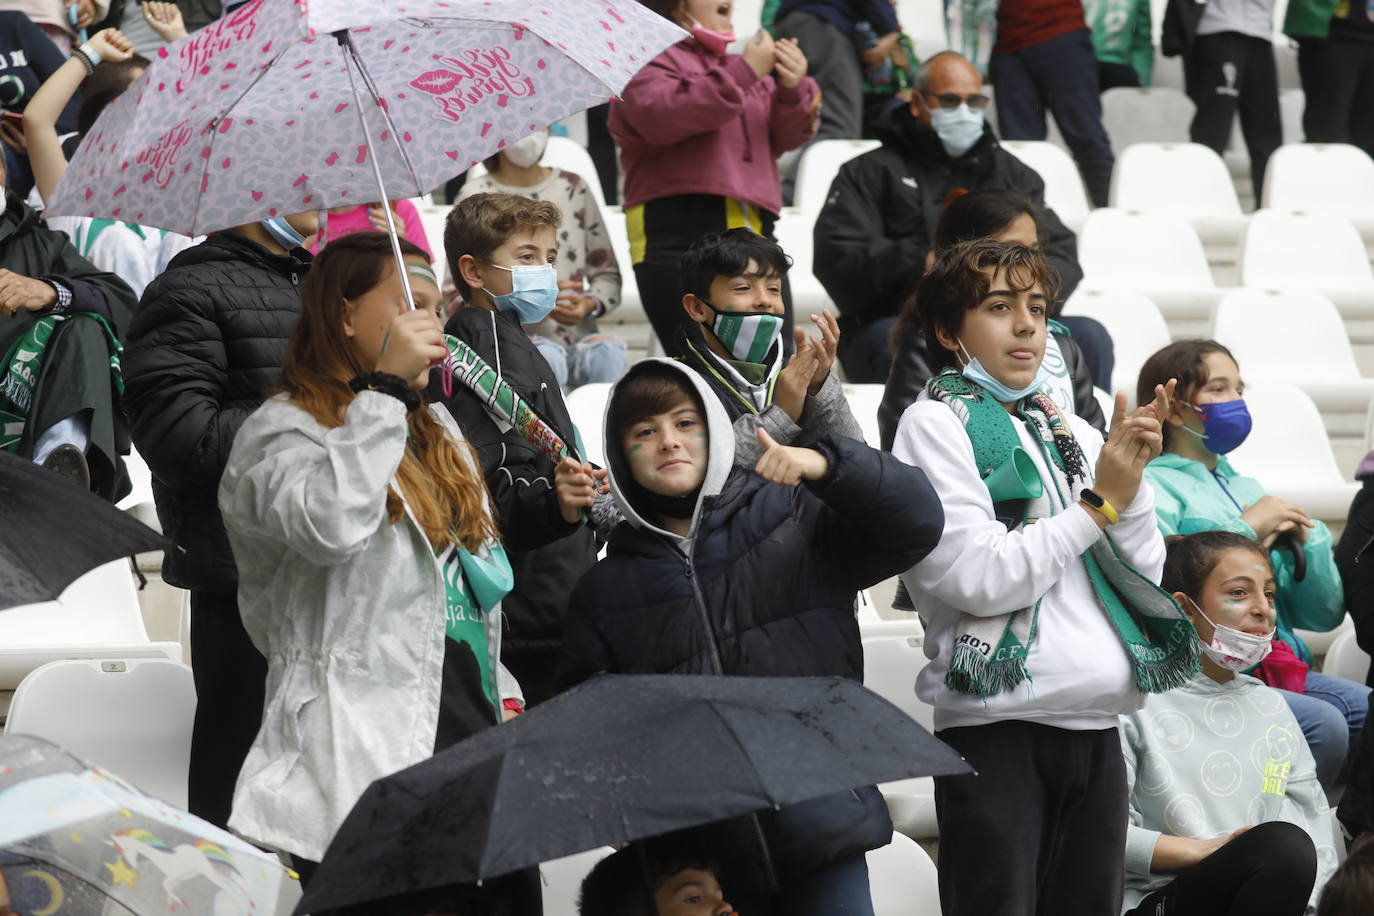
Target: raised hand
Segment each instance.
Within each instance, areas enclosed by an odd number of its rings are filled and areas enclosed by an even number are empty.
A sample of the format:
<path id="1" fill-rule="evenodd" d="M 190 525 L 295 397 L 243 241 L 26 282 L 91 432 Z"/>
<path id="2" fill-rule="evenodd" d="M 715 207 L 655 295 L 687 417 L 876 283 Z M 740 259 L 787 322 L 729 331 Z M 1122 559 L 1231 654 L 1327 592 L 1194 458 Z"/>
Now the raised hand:
<path id="1" fill-rule="evenodd" d="M 822 453 L 812 448 L 783 446 L 776 442 L 761 425 L 756 432 L 758 443 L 766 450 L 755 465 L 755 473 L 769 481 L 787 486 L 796 486 L 802 480 L 819 480 L 827 474 L 829 469 L 828 461 Z"/>
<path id="2" fill-rule="evenodd" d="M 1093 489 L 1119 512 L 1124 512 L 1134 499 L 1139 487 L 1144 468 L 1162 449 L 1163 436 L 1159 419 L 1154 416 L 1154 405 L 1149 405 L 1127 416 L 1125 394 L 1119 391 L 1115 397 L 1108 439 L 1098 459 Z"/>
<path id="3" fill-rule="evenodd" d="M 166 42 L 172 42 L 188 34 L 180 9 L 175 2 L 160 2 L 160 0 L 152 0 L 143 4 L 143 15 L 148 25 Z"/>
<path id="4" fill-rule="evenodd" d="M 796 88 L 807 75 L 808 62 L 795 39 L 785 38 L 775 42 L 773 51 L 777 82 L 782 86 L 789 89 Z"/>
<path id="5" fill-rule="evenodd" d="M 774 403 L 786 412 L 794 422 L 799 422 L 805 403 L 805 398 L 818 373 L 820 358 L 816 347 L 812 346 L 802 331 L 794 328 L 794 341 L 797 349 L 778 375 L 774 389 Z"/>
<path id="6" fill-rule="evenodd" d="M 436 313 L 426 309 L 404 310 L 394 318 L 383 342 L 375 371 L 395 375 L 407 380 L 411 389 L 420 390 L 427 384 L 429 367 L 447 356 L 448 352 L 444 344 L 442 326 Z"/>
<path id="7" fill-rule="evenodd" d="M 765 76 L 775 67 L 775 42 L 768 32 L 760 28 L 746 45 L 742 52 L 742 56 L 760 79 Z"/>
<path id="8" fill-rule="evenodd" d="M 821 331 L 821 337 L 809 342 L 815 354 L 817 363 L 815 372 L 808 388 L 808 395 L 813 396 L 817 395 L 829 374 L 835 360 L 840 336 L 840 331 L 836 319 L 826 308 L 820 315 L 812 315 L 811 319 Z"/>
<path id="9" fill-rule="evenodd" d="M 111 28 L 99 31 L 87 41 L 92 50 L 96 52 L 102 62 L 118 62 L 130 59 L 134 53 L 133 43 L 117 29 Z"/>

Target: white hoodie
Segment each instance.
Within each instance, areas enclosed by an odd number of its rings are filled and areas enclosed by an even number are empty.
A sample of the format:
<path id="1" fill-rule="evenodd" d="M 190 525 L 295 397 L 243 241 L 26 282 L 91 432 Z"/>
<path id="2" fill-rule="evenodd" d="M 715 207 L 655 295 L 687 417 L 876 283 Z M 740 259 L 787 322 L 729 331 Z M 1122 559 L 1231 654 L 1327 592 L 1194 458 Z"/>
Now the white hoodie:
<path id="1" fill-rule="evenodd" d="M 976 468 L 971 441 L 955 411 L 923 392 L 902 416 L 892 451 L 896 457 L 924 470 L 941 499 L 945 514 L 945 530 L 935 550 L 901 577 L 926 623 L 925 653 L 931 661 L 916 678 L 916 695 L 933 706 L 936 729 L 1019 720 L 1078 730 L 1116 728 L 1119 715 L 1134 711 L 1143 703 L 1124 644 L 1103 611 L 1080 556 L 1102 534 L 1092 516 L 1079 504 L 1010 533 L 994 516 L 990 495 Z M 987 699 L 950 690 L 944 683 L 961 613 L 990 617 L 1029 607 L 1041 599 L 1038 632 L 1026 660 L 1030 681 Z M 1166 550 L 1155 521 L 1153 491 L 1143 480 L 1134 500 L 1108 530 L 1123 558 L 1148 579 L 1158 583 Z M 1103 445 L 1101 435 L 1082 419 L 1066 414 L 1091 474 Z M 1018 421 L 1020 440 L 1044 481 L 1049 479 L 1038 440 Z"/>

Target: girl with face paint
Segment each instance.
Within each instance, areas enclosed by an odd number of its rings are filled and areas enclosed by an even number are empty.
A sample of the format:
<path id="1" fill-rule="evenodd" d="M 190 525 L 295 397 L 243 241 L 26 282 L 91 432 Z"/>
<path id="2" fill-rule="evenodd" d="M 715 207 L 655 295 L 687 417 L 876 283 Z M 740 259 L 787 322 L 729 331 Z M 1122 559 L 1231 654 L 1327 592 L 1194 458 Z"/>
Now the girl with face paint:
<path id="1" fill-rule="evenodd" d="M 1171 537 L 1161 582 L 1193 622 L 1204 653 L 1201 671 L 1180 688 L 1147 697 L 1144 708 L 1122 719 L 1121 740 L 1127 765 L 1130 817 L 1127 833 L 1124 913 L 1138 916 L 1234 913 L 1294 916 L 1310 913 L 1336 863 L 1332 815 L 1298 722 L 1275 690 L 1238 671 L 1262 657 L 1274 635 L 1275 578 L 1262 547 L 1248 537 L 1226 530 Z"/>
<path id="2" fill-rule="evenodd" d="M 1231 464 L 1228 455 L 1244 441 L 1251 426 L 1242 372 L 1231 353 L 1215 340 L 1176 341 L 1152 355 L 1142 368 L 1137 393 L 1152 391 L 1157 380 L 1174 376 L 1179 380 L 1173 409 L 1166 419 L 1164 451 L 1146 467 L 1145 476 L 1156 492 L 1156 515 L 1165 536 L 1217 529 L 1230 531 L 1255 539 L 1267 553 L 1275 575 L 1277 619 L 1276 649 L 1272 657 L 1253 673 L 1271 686 L 1282 689 L 1313 750 L 1324 787 L 1333 786 L 1360 733 L 1368 708 L 1368 687 L 1301 668 L 1314 658 L 1295 630 L 1329 631 L 1340 624 L 1346 613 L 1343 584 L 1335 562 L 1330 531 L 1296 505 L 1266 493 L 1259 481 L 1242 475 Z"/>

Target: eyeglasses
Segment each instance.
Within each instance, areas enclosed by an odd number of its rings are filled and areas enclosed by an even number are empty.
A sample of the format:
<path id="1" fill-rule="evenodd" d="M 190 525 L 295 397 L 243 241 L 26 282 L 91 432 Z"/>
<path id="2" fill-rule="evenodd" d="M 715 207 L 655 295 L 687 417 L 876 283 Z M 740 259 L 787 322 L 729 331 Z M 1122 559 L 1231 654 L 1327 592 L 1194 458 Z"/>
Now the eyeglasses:
<path id="1" fill-rule="evenodd" d="M 980 93 L 972 94 L 968 96 L 961 96 L 955 93 L 943 93 L 936 95 L 927 93 L 926 98 L 936 100 L 940 108 L 956 108 L 965 103 L 972 109 L 979 110 L 985 109 L 991 101 L 989 97 Z"/>

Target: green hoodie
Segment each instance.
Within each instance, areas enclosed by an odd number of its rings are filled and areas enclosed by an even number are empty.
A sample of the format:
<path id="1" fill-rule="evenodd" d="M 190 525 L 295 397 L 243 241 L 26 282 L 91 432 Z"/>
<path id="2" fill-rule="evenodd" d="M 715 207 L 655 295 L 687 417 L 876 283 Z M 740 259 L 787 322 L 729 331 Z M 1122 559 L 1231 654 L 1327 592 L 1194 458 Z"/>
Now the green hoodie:
<path id="1" fill-rule="evenodd" d="M 1155 491 L 1155 506 L 1160 528 L 1165 536 L 1220 529 L 1255 538 L 1257 533 L 1240 517 L 1244 509 L 1267 495 L 1258 481 L 1235 473 L 1225 456 L 1219 456 L 1214 472 L 1199 462 L 1166 451 L 1146 467 L 1145 477 Z M 1293 580 L 1293 557 L 1285 548 L 1269 553 L 1277 585 L 1278 637 L 1289 644 L 1309 664 L 1313 663 L 1310 651 L 1293 632 L 1293 627 L 1326 632 L 1338 626 L 1346 615 L 1341 578 L 1335 564 L 1330 530 L 1318 521 L 1309 532 L 1305 548 L 1307 571 L 1301 584 Z"/>
<path id="2" fill-rule="evenodd" d="M 1289 0 L 1283 26 L 1283 33 L 1292 39 L 1311 38 L 1326 38 L 1329 34 L 1330 24 L 1339 0 Z"/>
<path id="3" fill-rule="evenodd" d="M 1128 65 L 1137 70 L 1142 86 L 1149 86 L 1151 82 L 1154 53 L 1151 24 L 1151 0 L 1084 0 L 1085 17 L 1091 32 L 1097 59 L 1104 62 Z"/>

